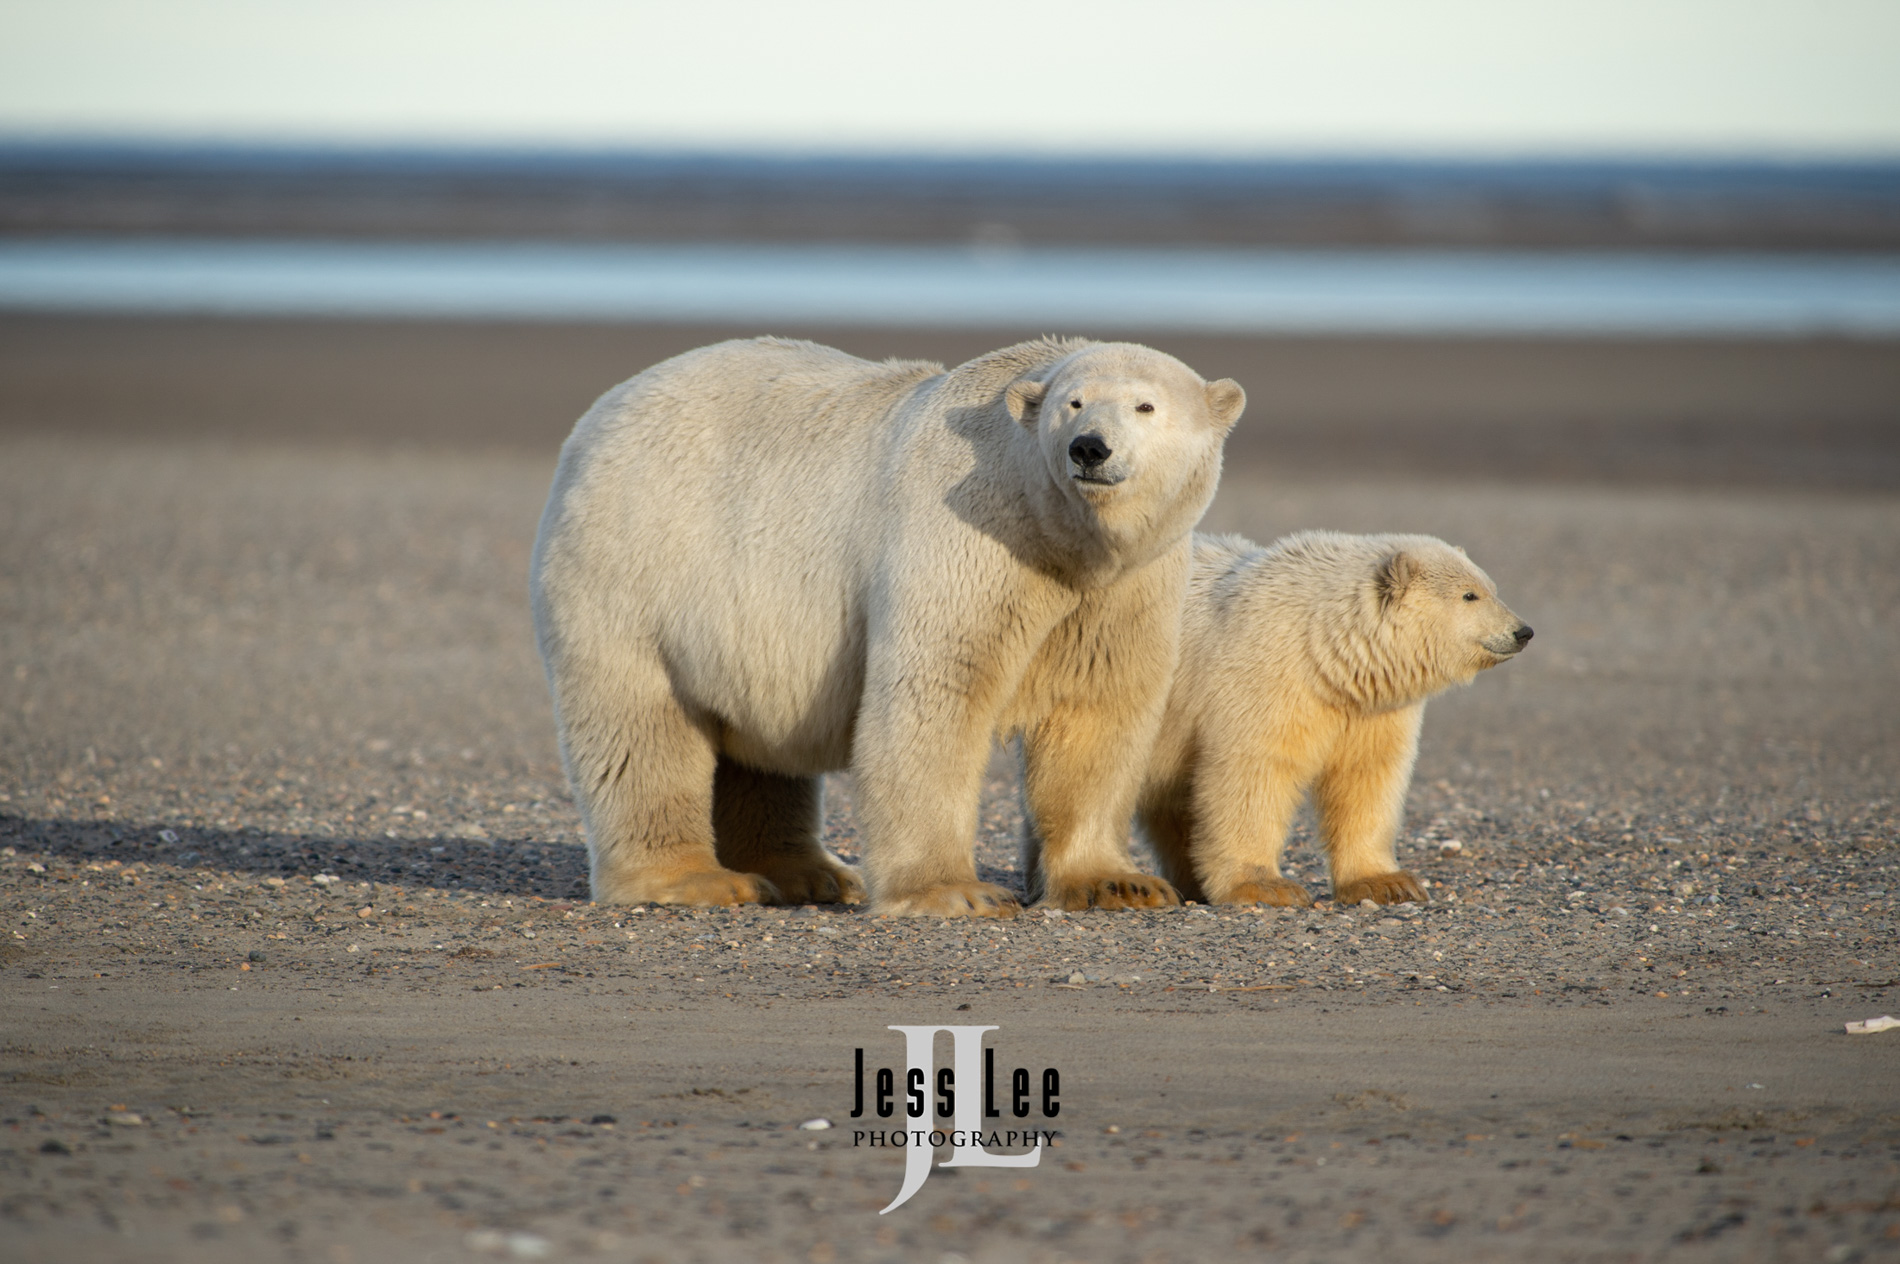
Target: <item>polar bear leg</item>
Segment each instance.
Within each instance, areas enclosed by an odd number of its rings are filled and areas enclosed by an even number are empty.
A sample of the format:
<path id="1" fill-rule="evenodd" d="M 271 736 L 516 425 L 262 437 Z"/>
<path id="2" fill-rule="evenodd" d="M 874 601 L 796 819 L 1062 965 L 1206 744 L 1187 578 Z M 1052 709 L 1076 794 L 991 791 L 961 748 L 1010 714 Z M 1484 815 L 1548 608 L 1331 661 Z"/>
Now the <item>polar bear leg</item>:
<path id="1" fill-rule="evenodd" d="M 990 729 L 969 724 L 946 732 L 918 733 L 902 744 L 867 741 L 861 728 L 855 769 L 857 810 L 867 839 L 875 840 L 867 849 L 865 867 L 870 876 L 875 911 L 888 916 L 1013 917 L 1021 910 L 1018 898 L 1005 888 L 977 879 L 973 846 L 982 776 L 989 757 Z M 934 754 L 926 769 L 921 759 L 914 761 L 927 776 L 905 770 L 905 749 Z M 876 733 L 886 726 L 881 722 L 866 726 Z"/>
<path id="2" fill-rule="evenodd" d="M 562 691 L 563 750 L 587 827 L 593 898 L 598 902 L 721 905 L 776 901 L 778 891 L 765 878 L 723 869 L 715 855 L 711 808 L 715 755 L 708 735 L 683 709 L 667 687 L 656 663 L 649 688 L 640 689 L 623 663 L 590 671 L 571 661 L 563 664 L 565 679 L 583 681 L 588 688 Z M 618 681 L 622 689 L 610 694 L 604 685 Z"/>
<path id="3" fill-rule="evenodd" d="M 874 909 L 879 915 L 1009 918 L 1021 912 L 1015 893 L 977 878 L 974 844 L 982 779 L 990 757 L 1000 682 L 1010 676 L 1007 663 L 978 664 L 946 654 L 925 657 L 944 671 L 916 671 L 900 637 L 874 637 L 865 698 L 853 744 L 856 806 L 867 844 L 865 862 Z"/>
<path id="4" fill-rule="evenodd" d="M 1423 704 L 1350 720 L 1313 790 L 1321 834 L 1327 846 L 1335 901 L 1346 905 L 1370 898 L 1378 903 L 1424 902 L 1427 897 L 1414 876 L 1399 869 L 1395 854 L 1395 838 L 1402 822 L 1404 803 L 1415 761 Z"/>
<path id="5" fill-rule="evenodd" d="M 714 775 L 712 813 L 717 859 L 730 870 L 767 877 L 787 904 L 857 902 L 864 898 L 864 887 L 855 870 L 826 851 L 820 843 L 822 824 L 822 782 L 818 776 L 786 776 L 755 770 L 721 755 Z"/>
<path id="6" fill-rule="evenodd" d="M 1022 687 L 1028 708 L 1022 726 L 1026 827 L 1032 832 L 1024 855 L 1040 863 L 1025 868 L 1031 897 L 1062 909 L 1159 907 L 1180 904 L 1180 894 L 1164 879 L 1137 871 L 1128 850 L 1129 827 L 1149 756 L 1164 714 L 1179 642 L 1180 592 L 1190 554 L 1185 549 L 1114 588 L 1090 593 L 1045 640 Z"/>
<path id="7" fill-rule="evenodd" d="M 1155 857 L 1161 876 L 1167 879 L 1184 901 L 1208 902 L 1193 866 L 1192 855 L 1194 823 L 1191 787 L 1183 774 L 1159 787 L 1150 787 L 1138 809 L 1138 818 L 1142 833 Z M 1032 861 L 1039 865 L 1039 847 L 1025 850 L 1025 873 Z"/>
<path id="8" fill-rule="evenodd" d="M 1167 880 L 1136 870 L 1126 848 L 1127 828 L 1133 809 L 1131 790 L 1139 784 L 1147 746 L 1121 706 L 1101 707 L 1074 704 L 1059 706 L 1023 733 L 1026 826 L 1034 835 L 1025 851 L 1028 894 L 1046 906 L 1070 910 L 1156 907 L 1180 904 L 1180 896 Z"/>
<path id="9" fill-rule="evenodd" d="M 1276 735 L 1226 746 L 1217 757 L 1209 757 L 1195 771 L 1193 793 L 1195 831 L 1191 854 L 1208 902 L 1307 907 L 1312 901 L 1305 888 L 1283 876 L 1280 865 L 1286 838 L 1311 776 L 1303 762 L 1294 763 L 1277 747 Z"/>

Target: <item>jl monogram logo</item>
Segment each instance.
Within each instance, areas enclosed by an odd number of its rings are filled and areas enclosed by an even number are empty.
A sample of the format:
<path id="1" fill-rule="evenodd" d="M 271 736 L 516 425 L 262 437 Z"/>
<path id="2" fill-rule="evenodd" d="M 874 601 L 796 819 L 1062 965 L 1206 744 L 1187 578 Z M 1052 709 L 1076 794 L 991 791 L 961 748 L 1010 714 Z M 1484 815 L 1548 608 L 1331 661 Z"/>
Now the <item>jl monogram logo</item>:
<path id="1" fill-rule="evenodd" d="M 901 1104 L 904 1115 L 925 1125 L 914 1129 L 856 1130 L 853 1144 L 886 1145 L 907 1148 L 905 1174 L 897 1197 L 879 1213 L 886 1214 L 904 1204 L 922 1187 L 930 1172 L 935 1147 L 948 1145 L 952 1154 L 937 1166 L 960 1167 L 1028 1168 L 1039 1166 L 1044 1140 L 1054 1135 L 1042 1128 L 1003 1130 L 986 1123 L 1004 1116 L 997 1105 L 994 1050 L 983 1048 L 983 1033 L 999 1029 L 994 1025 L 893 1025 L 888 1029 L 905 1034 L 907 1067 L 901 1103 L 897 1099 L 895 1075 L 888 1067 L 876 1071 L 875 1112 L 888 1119 Z M 1026 1067 L 1012 1072 L 1007 1100 L 1011 1117 L 1025 1119 L 1030 1112 L 1031 1082 Z M 1060 1073 L 1051 1066 L 1041 1076 L 1040 1106 L 1043 1119 L 1059 1114 Z M 938 1071 L 934 1064 L 934 1039 L 939 1032 L 949 1032 L 953 1042 L 953 1064 Z M 853 1119 L 865 1114 L 864 1050 L 856 1050 L 856 1100 Z M 934 1115 L 953 1124 L 950 1128 L 931 1127 L 924 1117 L 932 1111 L 926 1086 L 935 1088 Z M 994 1154 L 986 1146 L 1034 1144 L 1026 1154 Z"/>

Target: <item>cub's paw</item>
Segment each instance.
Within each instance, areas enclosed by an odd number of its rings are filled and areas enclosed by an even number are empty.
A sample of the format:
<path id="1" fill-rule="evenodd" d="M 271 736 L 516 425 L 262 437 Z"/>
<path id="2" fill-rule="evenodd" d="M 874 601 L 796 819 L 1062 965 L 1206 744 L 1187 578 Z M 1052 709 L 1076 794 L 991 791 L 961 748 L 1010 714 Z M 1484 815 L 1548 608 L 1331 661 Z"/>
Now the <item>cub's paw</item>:
<path id="1" fill-rule="evenodd" d="M 1341 905 L 1352 905 L 1369 898 L 1379 904 L 1393 904 L 1405 902 L 1427 903 L 1428 897 L 1416 878 L 1405 870 L 1359 878 L 1335 888 L 1334 901 Z"/>
<path id="2" fill-rule="evenodd" d="M 1310 895 L 1301 885 L 1286 878 L 1262 876 L 1258 878 L 1236 883 L 1215 903 L 1252 904 L 1296 908 L 1307 908 L 1312 902 Z"/>
<path id="3" fill-rule="evenodd" d="M 1016 896 L 1001 887 L 983 882 L 972 881 L 929 887 L 904 895 L 880 899 L 873 910 L 879 915 L 929 917 L 974 917 L 1013 918 L 1021 912 L 1021 905 Z"/>
<path id="4" fill-rule="evenodd" d="M 774 904 L 782 902 L 778 887 L 766 877 L 722 869 L 688 871 L 660 877 L 646 876 L 615 884 L 604 891 L 596 891 L 595 899 L 604 903 L 643 903 L 708 907 L 753 903 Z"/>
<path id="5" fill-rule="evenodd" d="M 866 888 L 857 870 L 830 857 L 821 857 L 804 864 L 771 867 L 764 875 L 779 892 L 778 902 L 791 905 L 826 903 L 862 903 L 866 897 Z"/>
<path id="6" fill-rule="evenodd" d="M 1038 905 L 1068 910 L 1149 908 L 1180 905 L 1181 898 L 1173 886 L 1161 878 L 1137 872 L 1109 874 L 1082 880 L 1049 885 Z"/>

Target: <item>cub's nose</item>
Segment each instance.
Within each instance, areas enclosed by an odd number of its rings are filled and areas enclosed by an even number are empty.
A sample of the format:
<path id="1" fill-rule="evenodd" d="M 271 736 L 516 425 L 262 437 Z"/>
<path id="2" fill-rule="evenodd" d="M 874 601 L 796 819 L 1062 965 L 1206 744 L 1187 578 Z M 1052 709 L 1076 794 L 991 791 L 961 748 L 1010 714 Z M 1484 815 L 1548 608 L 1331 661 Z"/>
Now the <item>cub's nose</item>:
<path id="1" fill-rule="evenodd" d="M 1526 643 L 1532 639 L 1534 635 L 1534 630 L 1528 625 L 1523 625 L 1518 628 L 1514 635 L 1517 642 L 1520 646 Z"/>
<path id="2" fill-rule="evenodd" d="M 1112 450 L 1099 434 L 1085 434 L 1075 438 L 1071 443 L 1068 450 L 1071 460 L 1085 471 L 1091 470 L 1101 465 L 1112 454 Z"/>

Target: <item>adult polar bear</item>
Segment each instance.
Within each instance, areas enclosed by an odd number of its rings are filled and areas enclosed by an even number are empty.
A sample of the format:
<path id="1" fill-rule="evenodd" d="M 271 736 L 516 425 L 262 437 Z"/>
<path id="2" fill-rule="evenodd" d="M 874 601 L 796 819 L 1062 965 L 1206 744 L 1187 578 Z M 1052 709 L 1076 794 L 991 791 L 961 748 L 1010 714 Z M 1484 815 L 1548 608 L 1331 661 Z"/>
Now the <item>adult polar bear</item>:
<path id="1" fill-rule="evenodd" d="M 531 583 L 537 635 L 553 691 L 563 758 L 586 822 L 596 900 L 707 905 L 862 898 L 856 874 L 820 846 L 820 773 L 853 768 L 871 892 L 878 910 L 897 914 L 1011 916 L 1019 906 L 1009 891 L 977 880 L 973 848 L 981 780 L 994 734 L 1022 735 L 1028 810 L 1045 850 L 1030 892 L 1061 908 L 1158 905 L 1178 899 L 1166 882 L 1134 871 L 1125 841 L 1141 773 L 1175 668 L 1192 530 L 1216 489 L 1223 438 L 1245 405 L 1235 382 L 1205 382 L 1179 361 L 1142 346 L 1042 339 L 1000 350 L 948 371 L 924 362 L 870 363 L 815 344 L 763 338 L 708 346 L 653 367 L 608 393 L 582 418 L 564 448 L 536 544 Z"/>

